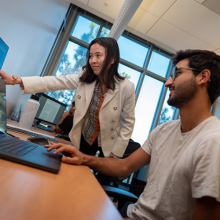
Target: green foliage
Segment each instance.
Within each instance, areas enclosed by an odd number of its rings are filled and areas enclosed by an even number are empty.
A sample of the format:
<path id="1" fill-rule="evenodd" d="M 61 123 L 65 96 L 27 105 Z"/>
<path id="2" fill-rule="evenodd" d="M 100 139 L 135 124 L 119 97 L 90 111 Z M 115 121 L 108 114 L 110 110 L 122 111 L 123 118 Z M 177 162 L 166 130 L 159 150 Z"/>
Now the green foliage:
<path id="1" fill-rule="evenodd" d="M 110 30 L 106 29 L 108 28 L 103 27 L 101 33 L 100 32 L 100 37 L 108 37 Z"/>
<path id="2" fill-rule="evenodd" d="M 128 79 L 132 78 L 126 73 L 124 72 L 120 73 L 118 73 Z"/>
<path id="3" fill-rule="evenodd" d="M 167 122 L 171 120 L 171 117 L 169 116 L 167 117 L 166 115 L 168 111 L 168 107 L 167 109 L 166 107 L 162 109 L 158 124 L 158 126 L 163 123 Z"/>

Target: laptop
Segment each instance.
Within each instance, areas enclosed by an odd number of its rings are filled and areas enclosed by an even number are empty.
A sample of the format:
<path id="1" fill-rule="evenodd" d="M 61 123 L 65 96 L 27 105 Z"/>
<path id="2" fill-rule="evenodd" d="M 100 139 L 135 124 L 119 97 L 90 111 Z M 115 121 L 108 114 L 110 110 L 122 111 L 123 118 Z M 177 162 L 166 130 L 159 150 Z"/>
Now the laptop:
<path id="1" fill-rule="evenodd" d="M 58 173 L 60 169 L 62 154 L 56 155 L 51 154 L 53 153 L 47 151 L 43 146 L 21 140 L 15 137 L 7 136 L 6 117 L 6 86 L 4 80 L 0 77 L 0 158 L 12 161 L 18 163 L 33 167 L 54 173 Z M 0 58 L 1 56 L 1 45 L 0 46 Z M 0 40 L 0 44 L 3 42 L 1 42 Z M 0 68 L 1 70 L 1 65 Z"/>

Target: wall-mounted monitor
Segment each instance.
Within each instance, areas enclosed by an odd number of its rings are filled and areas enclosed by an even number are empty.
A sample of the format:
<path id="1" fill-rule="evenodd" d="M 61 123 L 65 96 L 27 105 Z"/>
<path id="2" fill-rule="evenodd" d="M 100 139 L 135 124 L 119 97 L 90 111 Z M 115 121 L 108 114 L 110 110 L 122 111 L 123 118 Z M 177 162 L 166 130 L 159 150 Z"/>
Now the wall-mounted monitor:
<path id="1" fill-rule="evenodd" d="M 0 38 L 0 71 L 1 69 L 3 64 L 7 53 L 9 48 L 4 41 Z"/>
<path id="2" fill-rule="evenodd" d="M 46 122 L 50 124 L 56 125 L 58 123 L 62 116 L 65 110 L 67 105 L 43 93 L 37 93 L 36 96 L 37 94 L 40 98 L 40 104 L 39 108 L 35 117 L 38 121 L 39 124 L 41 121 Z"/>

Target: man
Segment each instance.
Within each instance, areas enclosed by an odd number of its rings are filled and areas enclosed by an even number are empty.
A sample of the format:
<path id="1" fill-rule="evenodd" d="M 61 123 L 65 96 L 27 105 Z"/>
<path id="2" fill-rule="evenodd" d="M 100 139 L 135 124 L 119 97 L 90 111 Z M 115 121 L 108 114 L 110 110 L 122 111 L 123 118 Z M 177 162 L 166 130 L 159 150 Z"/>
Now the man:
<path id="1" fill-rule="evenodd" d="M 69 111 L 65 112 L 64 113 L 61 119 L 60 120 L 57 124 L 55 128 L 55 132 L 58 133 L 62 133 L 64 135 L 68 135 L 73 126 L 73 120 L 75 109 L 75 102 L 73 101 L 69 109 Z"/>
<path id="2" fill-rule="evenodd" d="M 170 93 L 168 104 L 177 107 L 179 110 L 181 120 L 172 121 L 162 124 L 152 131 L 143 146 L 126 159 L 121 159 L 99 158 L 88 156 L 79 152 L 73 147 L 68 145 L 58 144 L 47 145 L 48 151 L 56 149 L 55 154 L 59 152 L 68 153 L 70 154 L 63 158 L 63 162 L 75 164 L 84 164 L 101 173 L 116 176 L 127 176 L 131 173 L 150 163 L 149 173 L 146 187 L 136 203 L 128 206 L 126 214 L 130 219 L 141 220 L 147 219 L 152 220 L 215 220 L 220 219 L 220 121 L 211 115 L 210 110 L 211 106 L 220 94 L 220 57 L 214 53 L 209 51 L 195 50 L 188 50 L 184 51 L 179 51 L 173 59 L 174 69 L 172 75 L 164 85 L 170 89 Z"/>

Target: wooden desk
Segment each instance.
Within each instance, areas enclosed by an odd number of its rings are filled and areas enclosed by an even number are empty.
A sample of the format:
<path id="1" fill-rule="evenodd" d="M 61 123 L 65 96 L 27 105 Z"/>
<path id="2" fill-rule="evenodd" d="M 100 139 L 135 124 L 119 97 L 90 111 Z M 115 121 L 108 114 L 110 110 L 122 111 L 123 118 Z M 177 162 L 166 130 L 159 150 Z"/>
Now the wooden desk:
<path id="1" fill-rule="evenodd" d="M 58 174 L 51 173 L 34 168 L 12 162 L 0 159 L 0 220 L 7 220 L 72 220 L 122 220 L 122 218 L 117 210 L 102 188 L 97 181 L 88 167 L 71 165 L 62 163 L 61 168 Z"/>
<path id="2" fill-rule="evenodd" d="M 66 144 L 71 144 L 71 142 L 64 140 L 65 139 L 55 137 L 56 133 L 51 132 L 41 129 L 34 127 L 33 128 L 32 126 L 31 131 L 35 132 L 40 133 L 43 135 L 46 135 L 56 139 L 60 142 Z M 19 137 L 21 140 L 25 140 L 26 141 L 28 137 L 31 137 L 31 135 L 29 135 L 17 132 L 9 129 L 8 132 L 9 133 L 15 136 L 19 135 Z M 18 122 L 17 121 L 13 121 L 9 119 L 7 119 L 7 124 L 9 125 L 18 126 Z"/>

